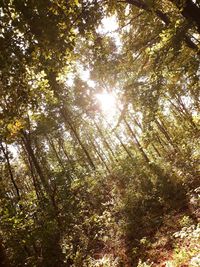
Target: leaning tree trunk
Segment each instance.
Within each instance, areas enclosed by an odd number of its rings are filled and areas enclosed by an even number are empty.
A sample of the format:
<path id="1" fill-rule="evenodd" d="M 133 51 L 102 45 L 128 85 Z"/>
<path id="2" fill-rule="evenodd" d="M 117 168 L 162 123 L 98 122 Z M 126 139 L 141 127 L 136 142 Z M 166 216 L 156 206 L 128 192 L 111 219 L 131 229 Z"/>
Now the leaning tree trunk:
<path id="1" fill-rule="evenodd" d="M 136 135 L 125 118 L 123 119 L 125 123 L 125 124 L 129 130 L 133 137 L 138 150 L 139 150 L 142 156 L 147 163 L 151 162 L 150 161 L 147 155 L 143 149 Z"/>
<path id="2" fill-rule="evenodd" d="M 56 79 L 57 76 L 55 72 L 50 72 L 49 71 L 48 76 L 49 83 L 55 95 L 59 101 L 61 106 L 60 111 L 65 123 L 69 128 L 71 132 L 75 138 L 82 149 L 87 159 L 87 161 L 93 170 L 94 168 L 95 170 L 95 165 L 85 145 L 82 141 L 74 125 L 70 116 L 70 114 L 65 104 L 62 99 L 62 88 Z"/>
<path id="3" fill-rule="evenodd" d="M 171 23 L 170 19 L 167 14 L 162 11 L 163 10 L 157 9 L 158 8 L 152 10 L 152 8 L 150 8 L 148 4 L 143 1 L 139 0 L 126 0 L 125 2 L 131 5 L 135 6 L 141 10 L 143 10 L 148 13 L 155 14 L 155 16 L 167 26 Z M 198 47 L 187 34 L 185 34 L 184 39 L 185 42 L 188 47 L 195 51 L 199 54 L 199 49 Z M 177 2 L 179 1 L 169 0 L 172 2 Z M 196 18 L 196 21 L 198 21 L 198 19 L 195 15 L 195 17 L 193 20 Z M 199 27 L 199 31 L 200 33 L 200 29 Z M 189 1 L 191 0 L 186 0 Z M 198 25 L 200 25 L 199 23 Z M 190 12 L 191 14 L 191 11 Z M 199 18 L 200 20 L 200 17 Z"/>
<path id="4" fill-rule="evenodd" d="M 21 197 L 20 198 L 20 194 L 19 189 L 14 177 L 12 169 L 10 162 L 9 155 L 8 156 L 7 146 L 5 149 L 2 143 L 1 141 L 0 146 L 0 147 L 6 160 L 7 165 L 9 174 L 10 176 L 11 181 L 15 189 L 18 201 L 19 201 Z"/>
<path id="5" fill-rule="evenodd" d="M 178 9 L 179 9 L 182 16 L 190 22 L 193 22 L 197 27 L 199 34 L 200 32 L 200 7 L 199 7 L 191 0 L 169 0 L 174 4 L 175 4 Z"/>

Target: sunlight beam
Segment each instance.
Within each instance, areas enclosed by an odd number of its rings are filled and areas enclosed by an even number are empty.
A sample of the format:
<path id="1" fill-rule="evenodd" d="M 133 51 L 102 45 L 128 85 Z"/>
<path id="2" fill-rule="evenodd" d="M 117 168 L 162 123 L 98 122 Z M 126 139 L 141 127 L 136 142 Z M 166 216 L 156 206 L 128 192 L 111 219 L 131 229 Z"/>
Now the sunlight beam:
<path id="1" fill-rule="evenodd" d="M 102 111 L 108 119 L 112 119 L 116 113 L 117 109 L 116 104 L 116 99 L 112 93 L 104 92 L 100 94 L 95 95 L 100 105 Z"/>

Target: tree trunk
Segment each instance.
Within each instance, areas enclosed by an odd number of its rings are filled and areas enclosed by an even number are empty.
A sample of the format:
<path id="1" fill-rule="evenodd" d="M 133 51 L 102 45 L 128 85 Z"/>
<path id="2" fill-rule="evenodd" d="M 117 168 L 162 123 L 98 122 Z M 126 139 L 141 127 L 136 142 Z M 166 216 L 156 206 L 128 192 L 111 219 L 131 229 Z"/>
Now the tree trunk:
<path id="1" fill-rule="evenodd" d="M 123 118 L 124 121 L 127 127 L 132 135 L 134 139 L 138 149 L 143 157 L 148 164 L 150 161 L 147 155 L 143 149 L 136 135 L 125 118 Z"/>
<path id="2" fill-rule="evenodd" d="M 62 141 L 59 139 L 59 146 L 62 150 L 65 156 L 66 157 L 69 164 L 72 170 L 75 172 L 75 169 L 73 164 L 73 160 L 71 159 L 70 158 L 70 157 L 67 152 Z"/>
<path id="3" fill-rule="evenodd" d="M 101 153 L 93 142 L 92 140 L 91 143 L 95 151 L 99 157 L 101 161 L 107 170 L 109 174 L 110 173 L 111 173 L 109 168 L 106 162 L 101 154 Z"/>
<path id="4" fill-rule="evenodd" d="M 170 0 L 172 3 L 176 5 L 183 17 L 184 17 L 190 22 L 194 22 L 192 23 L 196 24 L 199 34 L 200 32 L 200 8 L 191 0 Z"/>
<path id="5" fill-rule="evenodd" d="M 26 132 L 22 131 L 22 140 L 25 146 L 27 152 L 31 160 L 38 175 L 41 181 L 41 182 L 45 189 L 48 194 L 52 193 L 51 192 L 49 184 L 42 170 L 38 161 L 32 148 L 30 139 Z"/>
<path id="6" fill-rule="evenodd" d="M 94 122 L 97 129 L 103 141 L 103 142 L 108 150 L 108 152 L 109 150 L 111 154 L 116 161 L 117 161 L 116 155 L 115 154 L 111 147 L 107 141 L 105 136 L 104 135 L 102 131 L 96 122 Z"/>
<path id="7" fill-rule="evenodd" d="M 158 127 L 158 128 L 165 137 L 166 139 L 169 143 L 174 149 L 177 152 L 181 153 L 181 152 L 177 144 L 175 144 L 170 135 L 170 134 L 164 125 L 163 122 L 162 122 L 157 119 L 155 119 L 155 122 Z"/>
<path id="8" fill-rule="evenodd" d="M 66 169 L 59 155 L 58 154 L 58 153 L 54 144 L 53 140 L 51 140 L 48 136 L 47 134 L 46 137 L 53 151 L 54 152 L 57 159 L 59 163 L 59 164 L 61 167 L 64 173 L 66 173 Z"/>
<path id="9" fill-rule="evenodd" d="M 10 165 L 10 160 L 8 154 L 7 147 L 7 145 L 5 149 L 2 143 L 3 142 L 0 142 L 0 146 L 4 155 L 4 156 L 6 160 L 7 165 L 10 177 L 13 185 L 15 189 L 18 201 L 19 201 L 21 197 L 20 198 L 20 194 L 19 189 L 15 180 L 14 177 L 12 170 L 11 163 Z"/>
<path id="10" fill-rule="evenodd" d="M 161 159 L 161 155 L 159 151 L 153 143 L 152 142 L 152 146 L 154 150 Z"/>
<path id="11" fill-rule="evenodd" d="M 53 90 L 55 95 L 59 100 L 62 106 L 60 110 L 61 114 L 63 117 L 66 124 L 70 129 L 83 151 L 86 156 L 88 162 L 92 169 L 95 169 L 95 164 L 94 164 L 90 155 L 82 141 L 71 120 L 69 112 L 67 109 L 66 105 L 63 102 L 61 94 L 62 90 L 56 79 L 56 73 L 52 72 L 50 72 L 49 74 L 48 72 L 48 77 L 49 83 Z"/>
<path id="12" fill-rule="evenodd" d="M 75 137 L 78 143 L 82 149 L 84 153 L 86 156 L 88 162 L 92 169 L 95 169 L 95 165 L 88 151 L 85 146 L 81 140 L 79 135 L 72 123 L 67 110 L 64 106 L 61 110 L 61 113 L 62 115 L 65 120 L 65 121 L 69 127 L 71 131 Z"/>
<path id="13" fill-rule="evenodd" d="M 27 165 L 31 175 L 33 183 L 35 190 L 38 200 L 40 200 L 40 193 L 41 195 L 42 196 L 43 196 L 43 192 L 42 191 L 38 180 L 36 175 L 35 174 L 33 165 L 30 157 L 26 150 L 26 149 L 23 144 L 22 142 L 21 145 L 25 155 L 24 160 L 26 165 Z"/>
<path id="14" fill-rule="evenodd" d="M 114 133 L 117 139 L 120 143 L 124 150 L 131 159 L 134 160 L 134 158 L 132 154 L 123 142 L 120 137 L 117 133 L 115 129 L 114 128 Z M 105 121 L 112 130 L 112 128 L 110 124 L 106 119 L 104 116 L 103 117 Z"/>
<path id="15" fill-rule="evenodd" d="M 152 10 L 146 3 L 140 0 L 126 0 L 126 3 L 136 6 L 136 7 L 145 11 L 149 13 L 155 13 L 155 14 L 167 27 L 170 23 L 170 20 L 167 15 L 163 11 L 156 9 Z M 185 35 L 184 39 L 187 46 L 192 49 L 196 51 L 199 55 L 200 52 L 198 46 L 191 40 L 189 36 Z M 169 0 L 173 2 L 175 1 L 171 0 Z"/>

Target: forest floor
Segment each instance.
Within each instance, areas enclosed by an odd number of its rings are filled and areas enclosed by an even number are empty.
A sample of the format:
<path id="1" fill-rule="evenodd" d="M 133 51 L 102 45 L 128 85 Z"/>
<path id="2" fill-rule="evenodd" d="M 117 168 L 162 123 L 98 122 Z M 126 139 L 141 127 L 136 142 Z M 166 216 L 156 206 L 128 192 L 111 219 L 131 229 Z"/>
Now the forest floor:
<path id="1" fill-rule="evenodd" d="M 146 257 L 147 259 L 145 262 L 139 261 L 138 267 L 200 267 L 200 187 L 188 195 L 189 202 L 188 207 L 178 211 L 174 211 L 166 215 L 165 215 L 162 226 L 158 230 L 151 241 L 148 241 L 148 237 L 140 241 L 144 243 Z"/>
<path id="2" fill-rule="evenodd" d="M 121 240 L 121 250 L 118 246 L 118 256 L 108 252 L 107 255 L 105 251 L 101 254 L 101 258 L 96 261 L 93 266 L 104 267 L 130 267 L 134 266 L 141 267 L 200 267 L 200 187 L 188 194 L 188 205 L 182 209 L 166 213 L 164 216 L 162 225 L 154 232 L 153 236 L 147 236 L 140 240 L 141 245 L 139 253 L 138 265 L 131 263 L 128 256 L 126 255 L 125 242 Z M 123 259 L 123 263 L 119 263 L 119 257 Z"/>

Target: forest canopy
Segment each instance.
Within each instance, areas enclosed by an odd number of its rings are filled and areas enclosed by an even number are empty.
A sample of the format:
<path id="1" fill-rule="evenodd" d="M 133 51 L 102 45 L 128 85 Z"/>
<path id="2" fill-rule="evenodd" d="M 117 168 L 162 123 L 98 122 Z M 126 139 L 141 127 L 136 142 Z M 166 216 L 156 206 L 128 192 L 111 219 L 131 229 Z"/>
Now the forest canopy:
<path id="1" fill-rule="evenodd" d="M 180 223 L 176 222 L 177 227 L 166 228 L 171 232 L 180 230 L 180 226 L 196 226 L 200 216 L 197 211 L 199 183 L 199 148 L 200 36 L 200 4 L 198 0 L 118 0 L 0 0 L 0 266 L 5 267 L 46 267 L 139 266 L 166 266 L 179 267 L 183 265 L 159 265 L 153 253 L 149 254 L 161 228 L 166 226 L 169 219 L 180 217 Z M 192 246 L 191 258 L 196 256 L 197 251 Z M 148 263 L 148 259 L 155 260 L 155 263 Z"/>

